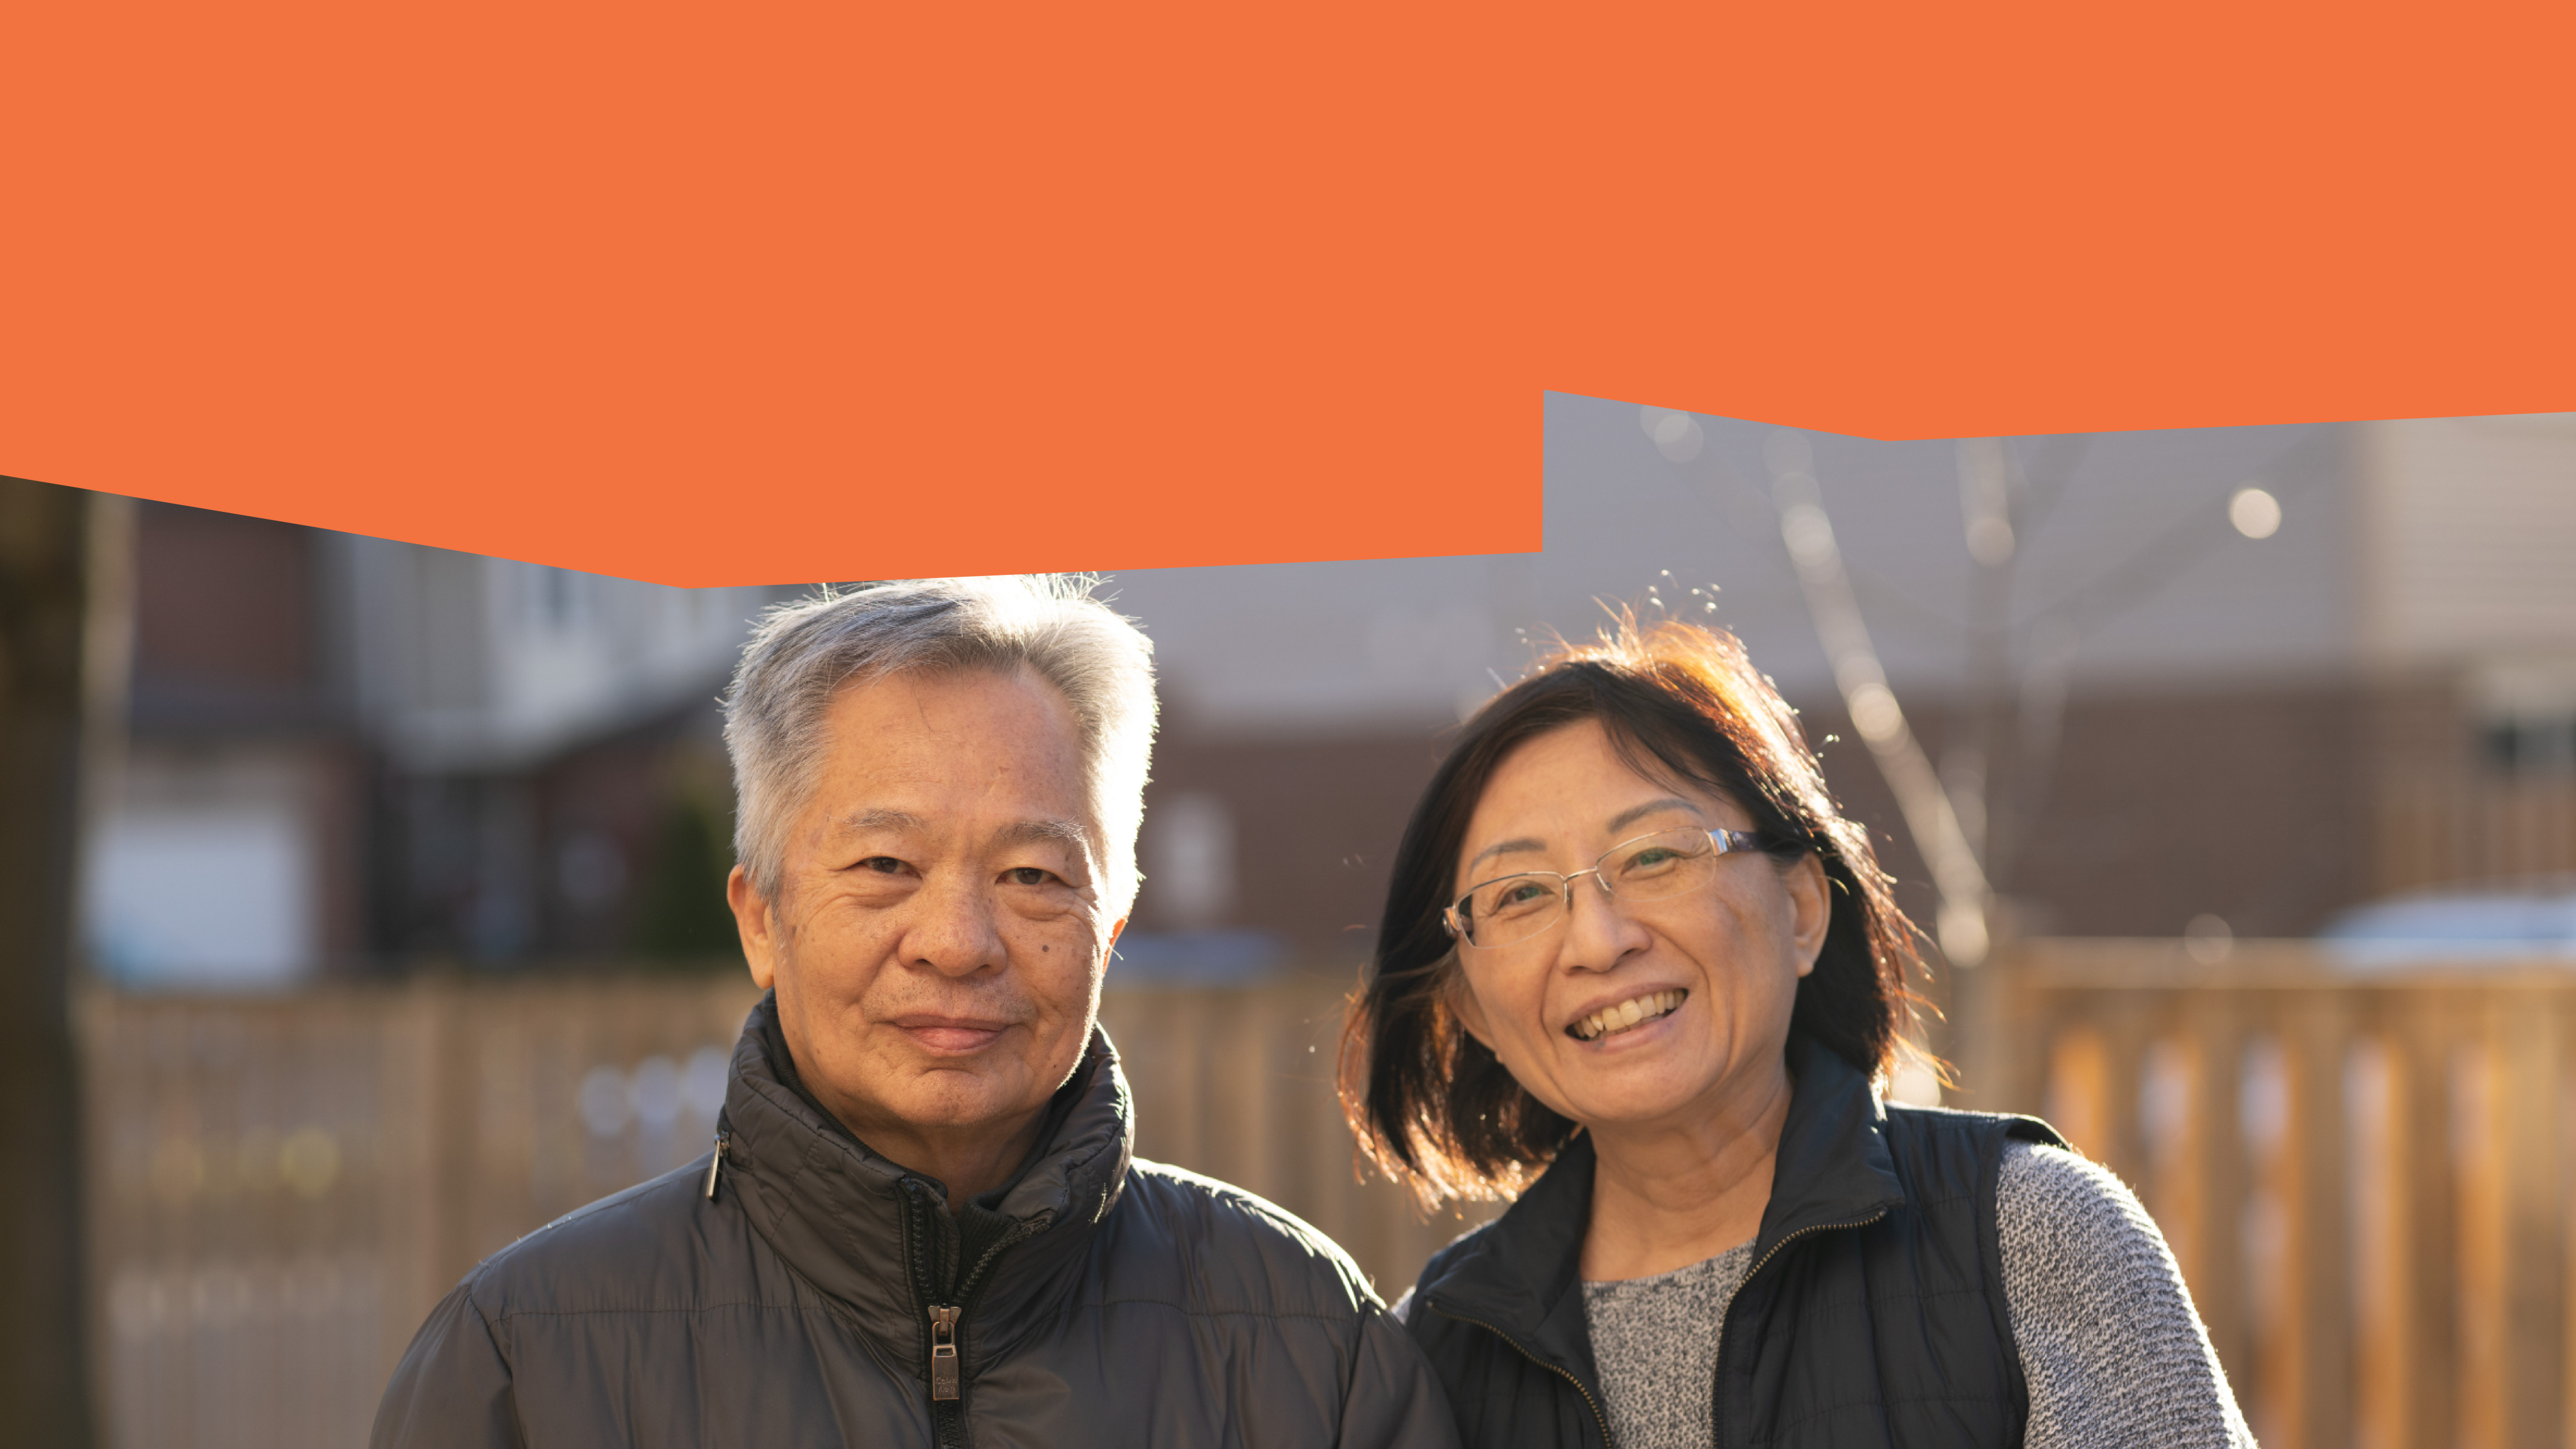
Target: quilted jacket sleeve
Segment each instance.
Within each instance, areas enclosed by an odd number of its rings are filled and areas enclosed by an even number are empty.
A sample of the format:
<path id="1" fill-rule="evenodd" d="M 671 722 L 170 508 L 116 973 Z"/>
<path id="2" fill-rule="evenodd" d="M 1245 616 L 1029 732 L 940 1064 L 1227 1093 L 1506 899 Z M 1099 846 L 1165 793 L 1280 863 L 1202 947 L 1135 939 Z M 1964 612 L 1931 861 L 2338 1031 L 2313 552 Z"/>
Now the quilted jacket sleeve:
<path id="1" fill-rule="evenodd" d="M 491 1327 L 473 1299 L 470 1280 L 454 1289 L 428 1317 L 399 1363 L 384 1396 L 369 1440 L 374 1449 L 522 1449 L 510 1370 Z"/>
<path id="2" fill-rule="evenodd" d="M 1412 1337 L 1396 1319 L 1372 1307 L 1364 1321 L 1350 1390 L 1344 1411 L 1338 1449 L 1454 1449 L 1458 1442 L 1455 1420 L 1442 1389 Z"/>

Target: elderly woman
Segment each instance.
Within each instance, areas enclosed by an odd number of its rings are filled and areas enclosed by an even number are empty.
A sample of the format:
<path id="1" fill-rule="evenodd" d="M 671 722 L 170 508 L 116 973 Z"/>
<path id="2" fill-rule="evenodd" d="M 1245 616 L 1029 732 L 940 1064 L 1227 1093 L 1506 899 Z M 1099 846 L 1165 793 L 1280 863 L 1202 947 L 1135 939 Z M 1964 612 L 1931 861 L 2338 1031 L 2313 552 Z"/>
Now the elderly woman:
<path id="1" fill-rule="evenodd" d="M 2032 1119 L 1888 1106 L 1878 1090 L 1896 1054 L 1916 948 L 1861 827 L 1839 815 L 1792 714 L 1730 636 L 1667 622 L 1560 653 L 1470 721 L 1416 809 L 1398 852 L 1377 954 L 1345 1043 L 1345 1104 L 1369 1153 L 1426 1199 L 1509 1196 L 1509 1210 L 1436 1256 L 1398 1310 L 1436 1368 L 1470 1449 L 1587 1445 L 1635 1449 L 1764 1446 L 2251 1445 L 2245 1425 L 2164 1241 L 2129 1191 Z"/>

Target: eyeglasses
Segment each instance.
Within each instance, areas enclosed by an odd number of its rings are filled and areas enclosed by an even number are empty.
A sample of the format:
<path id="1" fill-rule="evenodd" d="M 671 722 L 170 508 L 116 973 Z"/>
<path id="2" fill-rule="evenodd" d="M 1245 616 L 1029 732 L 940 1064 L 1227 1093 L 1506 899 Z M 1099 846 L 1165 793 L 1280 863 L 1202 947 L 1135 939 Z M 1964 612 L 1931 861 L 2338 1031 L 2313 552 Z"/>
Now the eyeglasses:
<path id="1" fill-rule="evenodd" d="M 1614 846 L 1599 857 L 1594 867 L 1570 875 L 1544 871 L 1516 873 L 1479 883 L 1443 910 L 1443 921 L 1451 935 L 1465 945 L 1486 949 L 1517 944 L 1546 932 L 1570 911 L 1574 882 L 1588 874 L 1605 894 L 1629 901 L 1666 899 L 1699 890 L 1714 878 L 1718 858 L 1727 853 L 1764 850 L 1768 842 L 1756 832 L 1679 828 L 1639 837 Z"/>

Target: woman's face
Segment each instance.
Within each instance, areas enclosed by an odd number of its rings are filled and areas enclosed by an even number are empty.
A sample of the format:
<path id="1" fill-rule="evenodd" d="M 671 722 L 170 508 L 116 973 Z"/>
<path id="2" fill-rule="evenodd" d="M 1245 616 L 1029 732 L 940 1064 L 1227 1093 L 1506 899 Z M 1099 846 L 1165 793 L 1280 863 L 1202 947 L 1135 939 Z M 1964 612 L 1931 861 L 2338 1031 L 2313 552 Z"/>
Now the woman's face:
<path id="1" fill-rule="evenodd" d="M 1823 870 L 1812 854 L 1785 868 L 1756 851 L 1719 855 L 1708 885 L 1683 895 L 1639 902 L 1605 895 L 1589 876 L 1575 882 L 1571 909 L 1537 936 L 1508 946 L 1461 945 L 1457 1005 L 1466 1026 L 1541 1103 L 1587 1128 L 1647 1127 L 1706 1116 L 1740 1085 L 1756 1085 L 1781 1067 L 1797 982 L 1812 969 L 1827 930 L 1829 902 Z M 1756 822 L 1731 799 L 1646 778 L 1621 761 L 1600 723 L 1587 720 L 1540 735 L 1517 748 L 1495 771 L 1470 821 L 1451 895 L 1516 871 L 1588 871 L 1609 848 L 1651 833 L 1681 828 L 1751 830 Z M 1632 1002 L 1641 1018 L 1624 1025 Z"/>

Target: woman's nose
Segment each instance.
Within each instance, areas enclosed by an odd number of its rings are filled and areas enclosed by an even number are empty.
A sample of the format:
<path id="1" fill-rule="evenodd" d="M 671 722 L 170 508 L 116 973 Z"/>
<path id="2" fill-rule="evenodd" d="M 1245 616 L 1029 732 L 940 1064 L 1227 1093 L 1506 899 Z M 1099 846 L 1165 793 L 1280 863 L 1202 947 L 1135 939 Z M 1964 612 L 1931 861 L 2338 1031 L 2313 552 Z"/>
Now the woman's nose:
<path id="1" fill-rule="evenodd" d="M 1638 931 L 1598 872 L 1586 872 L 1591 888 L 1581 888 L 1582 876 L 1568 881 L 1566 962 L 1580 968 L 1607 969 L 1637 944 L 1629 939 Z"/>

